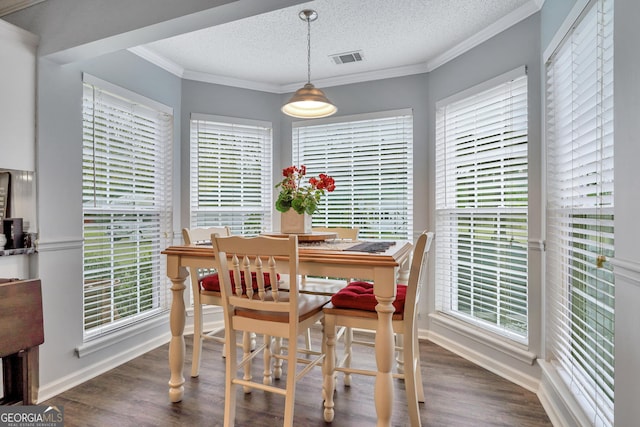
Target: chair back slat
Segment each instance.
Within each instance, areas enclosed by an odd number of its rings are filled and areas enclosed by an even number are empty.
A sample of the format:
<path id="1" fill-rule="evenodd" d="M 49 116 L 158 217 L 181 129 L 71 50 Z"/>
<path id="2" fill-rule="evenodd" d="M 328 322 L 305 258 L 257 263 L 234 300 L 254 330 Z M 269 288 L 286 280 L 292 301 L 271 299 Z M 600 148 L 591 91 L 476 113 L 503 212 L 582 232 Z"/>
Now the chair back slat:
<path id="1" fill-rule="evenodd" d="M 217 226 L 215 227 L 201 227 L 189 229 L 185 227 L 182 231 L 182 233 L 185 244 L 195 244 L 200 243 L 207 242 L 211 241 L 211 236 L 216 233 L 222 236 L 231 236 L 230 228 L 227 226 Z"/>
<path id="2" fill-rule="evenodd" d="M 221 236 L 230 236 L 231 232 L 229 226 L 215 226 L 213 227 L 201 227 L 189 229 L 184 227 L 182 230 L 182 234 L 185 245 L 195 244 L 210 243 L 212 235 L 217 234 Z M 195 280 L 213 272 L 211 269 L 189 269 L 196 273 L 192 276 L 192 280 Z"/>
<path id="3" fill-rule="evenodd" d="M 413 255 L 411 262 L 406 299 L 405 304 L 404 319 L 410 321 L 416 318 L 416 314 L 418 307 L 418 303 L 423 281 L 423 276 L 426 271 L 428 260 L 428 256 L 435 233 L 424 231 L 418 238 L 414 246 Z"/>
<path id="4" fill-rule="evenodd" d="M 224 411 L 224 426 L 234 426 L 237 396 L 236 388 L 242 386 L 246 394 L 253 388 L 285 396 L 284 425 L 293 426 L 295 383 L 315 366 L 319 366 L 325 358 L 323 353 L 307 349 L 302 359 L 297 342 L 298 335 L 305 333 L 323 317 L 322 307 L 330 300 L 325 297 L 298 294 L 298 240 L 295 234 L 283 239 L 264 236 L 252 237 L 222 237 L 215 235 L 211 237 L 215 258 L 214 262 L 219 271 L 226 338 L 226 363 Z M 261 352 L 263 356 L 264 365 L 262 382 L 252 379 L 252 359 Z M 252 352 L 247 333 L 261 334 L 264 340 L 261 345 L 256 345 Z M 292 283 L 288 292 L 279 292 L 278 272 L 283 281 L 289 279 Z M 241 361 L 237 358 L 238 331 L 243 333 Z M 273 385 L 273 379 L 279 379 L 283 372 L 282 361 L 286 361 L 286 380 Z M 307 364 L 301 371 L 296 370 L 298 362 Z M 242 291 L 241 276 L 244 280 L 246 291 Z M 231 280 L 235 280 L 232 294 Z"/>
<path id="5" fill-rule="evenodd" d="M 227 297 L 229 302 L 232 306 L 267 311 L 282 312 L 297 311 L 298 288 L 294 286 L 287 292 L 285 298 L 278 288 L 278 275 L 288 277 L 295 285 L 298 269 L 297 236 L 291 236 L 287 238 L 276 238 L 264 236 L 252 237 L 230 236 L 231 237 L 211 236 L 212 243 L 216 254 L 222 254 L 219 263 L 219 274 L 223 298 Z M 233 276 L 234 285 L 232 290 L 230 281 L 229 270 Z M 288 258 L 289 262 L 282 262 L 279 268 L 278 259 Z M 245 282 L 244 291 L 241 285 Z M 265 280 L 265 274 L 270 280 Z"/>
<path id="6" fill-rule="evenodd" d="M 277 269 L 277 264 L 274 257 L 269 257 L 268 267 L 269 271 L 270 283 L 278 284 L 277 274 L 278 276 Z M 271 287 L 272 291 L 274 301 L 279 301 L 280 295 L 278 285 Z M 264 300 L 264 295 L 260 295 L 261 300 Z M 263 275 L 260 275 L 259 281 L 263 279 Z M 260 286 L 259 289 L 260 291 Z M 264 294 L 264 289 L 263 292 Z"/>

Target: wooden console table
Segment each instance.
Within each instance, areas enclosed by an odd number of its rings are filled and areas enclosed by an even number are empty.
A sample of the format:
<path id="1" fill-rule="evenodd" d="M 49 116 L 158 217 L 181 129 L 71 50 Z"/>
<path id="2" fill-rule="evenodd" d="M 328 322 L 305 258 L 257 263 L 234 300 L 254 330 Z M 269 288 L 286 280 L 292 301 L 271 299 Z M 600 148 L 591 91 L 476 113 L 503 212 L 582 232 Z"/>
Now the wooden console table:
<path id="1" fill-rule="evenodd" d="M 21 402 L 25 405 L 31 405 L 36 403 L 39 383 L 39 347 L 44 341 L 41 284 L 40 280 L 8 281 L 0 278 L 0 356 L 2 360 L 2 374 L 4 395 L 0 400 L 0 404 L 10 404 Z"/>

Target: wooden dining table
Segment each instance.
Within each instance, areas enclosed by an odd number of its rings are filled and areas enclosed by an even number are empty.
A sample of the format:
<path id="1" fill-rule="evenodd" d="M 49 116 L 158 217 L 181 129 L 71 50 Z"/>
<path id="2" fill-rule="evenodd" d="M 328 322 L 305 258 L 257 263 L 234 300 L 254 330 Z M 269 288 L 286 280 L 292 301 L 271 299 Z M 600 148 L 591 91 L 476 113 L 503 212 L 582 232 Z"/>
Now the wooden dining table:
<path id="1" fill-rule="evenodd" d="M 392 304 L 395 299 L 397 280 L 407 279 L 408 273 L 408 261 L 410 257 L 412 245 L 407 241 L 396 241 L 383 252 L 371 253 L 358 250 L 351 250 L 357 243 L 331 240 L 324 242 L 299 242 L 299 271 L 301 275 L 370 280 L 374 282 L 374 293 L 377 299 L 378 325 L 375 338 L 375 348 L 377 371 L 374 392 L 374 399 L 378 422 L 377 426 L 390 426 L 393 401 L 393 386 L 394 336 L 392 328 L 392 315 L 395 310 Z M 211 245 L 173 245 L 161 252 L 166 255 L 167 274 L 172 283 L 172 299 L 170 313 L 171 340 L 169 347 L 169 363 L 171 374 L 169 382 L 169 398 L 171 402 L 178 402 L 183 399 L 185 378 L 183 373 L 185 352 L 184 330 L 186 317 L 184 295 L 185 281 L 188 276 L 188 267 L 203 268 L 214 268 L 214 252 Z"/>

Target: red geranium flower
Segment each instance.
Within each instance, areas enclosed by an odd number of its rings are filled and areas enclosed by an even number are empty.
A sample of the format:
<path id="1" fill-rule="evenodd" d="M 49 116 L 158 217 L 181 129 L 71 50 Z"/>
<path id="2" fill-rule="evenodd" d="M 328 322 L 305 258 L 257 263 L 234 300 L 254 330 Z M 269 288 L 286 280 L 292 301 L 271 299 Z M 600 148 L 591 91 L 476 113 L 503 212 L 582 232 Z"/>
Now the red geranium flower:
<path id="1" fill-rule="evenodd" d="M 306 174 L 306 165 L 298 167 L 294 165 L 283 169 L 283 173 L 284 179 L 275 186 L 280 188 L 280 192 L 276 201 L 276 209 L 281 212 L 285 212 L 292 208 L 299 214 L 305 213 L 312 214 L 316 211 L 322 196 L 326 192 L 333 192 L 335 189 L 335 183 L 334 179 L 326 174 L 321 173 L 318 177 L 311 177 L 308 181 L 309 185 L 301 185 L 302 181 Z"/>

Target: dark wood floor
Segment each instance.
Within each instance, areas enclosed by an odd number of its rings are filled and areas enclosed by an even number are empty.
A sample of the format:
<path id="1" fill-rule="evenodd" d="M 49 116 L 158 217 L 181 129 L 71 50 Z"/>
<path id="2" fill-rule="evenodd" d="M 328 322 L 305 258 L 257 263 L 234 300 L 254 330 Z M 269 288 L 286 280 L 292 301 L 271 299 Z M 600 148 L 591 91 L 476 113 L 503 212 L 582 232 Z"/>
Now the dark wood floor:
<path id="1" fill-rule="evenodd" d="M 189 378 L 192 338 L 187 336 L 187 363 L 185 367 L 186 382 L 183 402 L 169 403 L 168 392 L 169 369 L 167 344 L 40 404 L 45 405 L 60 405 L 64 407 L 65 426 L 222 426 L 224 397 L 224 360 L 221 356 L 221 344 L 205 341 L 201 373 L 198 378 Z M 513 384 L 427 341 L 422 341 L 420 345 L 423 378 L 426 400 L 421 406 L 421 418 L 423 426 L 500 426 L 519 427 L 552 426 L 535 394 Z M 372 401 L 374 377 L 354 376 L 351 387 L 344 387 L 340 376 L 337 385 L 335 421 L 331 424 L 324 423 L 321 394 L 321 373 L 318 368 L 302 379 L 297 385 L 294 426 L 298 427 L 313 426 L 358 427 L 375 425 L 375 409 Z M 236 426 L 267 427 L 282 425 L 283 397 L 256 390 L 245 396 L 240 387 L 236 422 Z M 402 380 L 394 380 L 395 392 L 392 425 L 409 426 Z M 370 349 L 359 349 L 364 355 L 356 359 L 374 366 L 375 361 Z M 261 376 L 261 361 L 257 361 L 254 377 Z"/>

